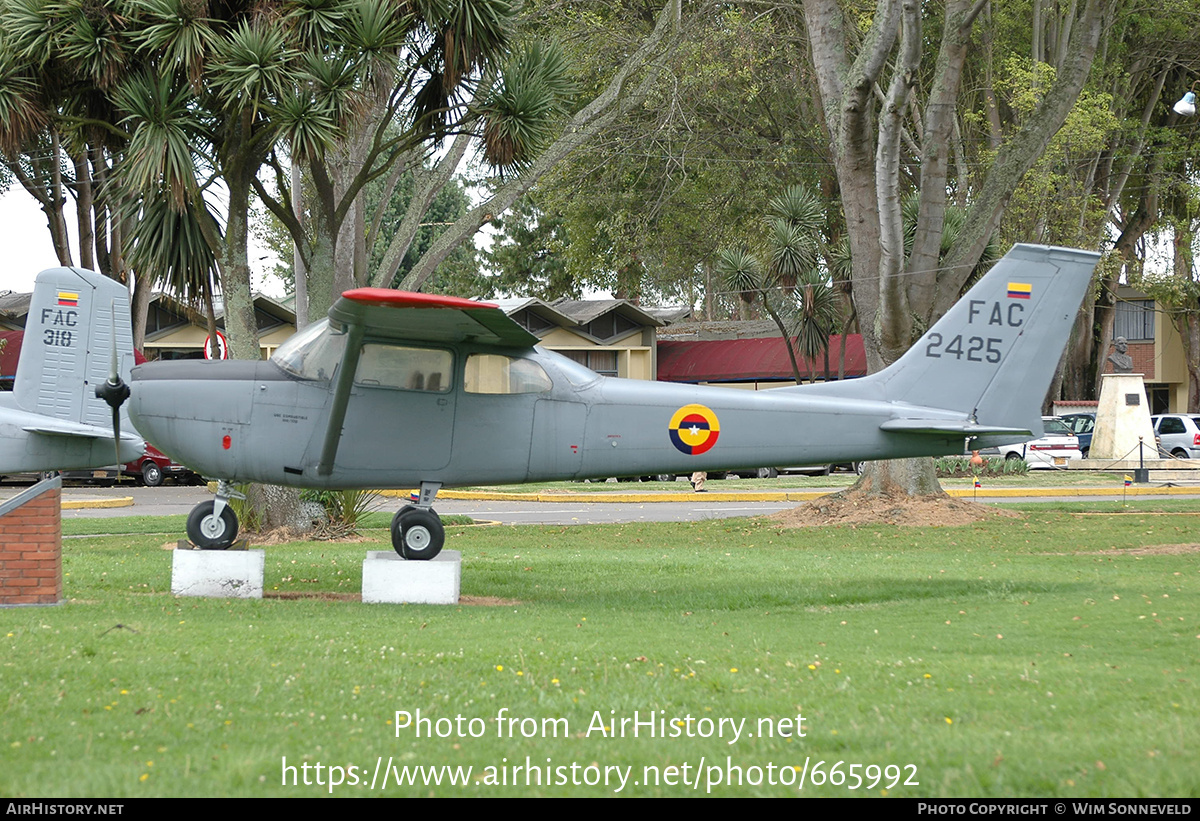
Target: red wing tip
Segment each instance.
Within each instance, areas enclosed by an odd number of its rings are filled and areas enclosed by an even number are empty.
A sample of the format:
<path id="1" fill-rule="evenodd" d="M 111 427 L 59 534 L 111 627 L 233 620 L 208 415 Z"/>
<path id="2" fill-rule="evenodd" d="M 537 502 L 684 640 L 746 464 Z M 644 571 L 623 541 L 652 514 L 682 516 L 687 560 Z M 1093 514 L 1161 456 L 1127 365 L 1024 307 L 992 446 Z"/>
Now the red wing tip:
<path id="1" fill-rule="evenodd" d="M 448 308 L 461 310 L 482 309 L 497 309 L 499 305 L 457 297 L 380 288 L 367 287 L 345 291 L 342 296 L 353 301 L 381 307 L 432 308 Z"/>

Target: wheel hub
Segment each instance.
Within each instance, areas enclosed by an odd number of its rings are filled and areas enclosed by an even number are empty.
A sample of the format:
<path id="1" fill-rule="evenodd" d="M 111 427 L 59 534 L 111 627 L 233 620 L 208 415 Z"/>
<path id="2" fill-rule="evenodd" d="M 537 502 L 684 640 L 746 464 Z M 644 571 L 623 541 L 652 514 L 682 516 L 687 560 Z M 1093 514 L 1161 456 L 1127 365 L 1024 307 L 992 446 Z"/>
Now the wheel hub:
<path id="1" fill-rule="evenodd" d="M 430 531 L 424 525 L 415 525 L 408 530 L 405 535 L 405 542 L 407 546 L 415 550 L 422 550 L 428 547 L 432 541 L 432 537 Z"/>
<path id="2" fill-rule="evenodd" d="M 219 538 L 223 535 L 225 528 L 225 524 L 221 517 L 210 515 L 201 520 L 201 530 L 206 537 L 214 540 Z"/>

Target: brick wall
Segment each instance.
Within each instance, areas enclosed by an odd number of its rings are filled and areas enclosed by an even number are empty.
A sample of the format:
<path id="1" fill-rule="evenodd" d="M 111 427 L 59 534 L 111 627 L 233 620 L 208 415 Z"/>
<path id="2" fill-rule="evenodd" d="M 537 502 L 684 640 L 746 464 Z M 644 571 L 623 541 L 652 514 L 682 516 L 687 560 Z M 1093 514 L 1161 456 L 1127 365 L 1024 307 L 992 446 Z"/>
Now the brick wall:
<path id="1" fill-rule="evenodd" d="M 37 484 L 0 507 L 0 605 L 57 604 L 62 600 L 61 525 L 61 479 L 56 478 Z"/>

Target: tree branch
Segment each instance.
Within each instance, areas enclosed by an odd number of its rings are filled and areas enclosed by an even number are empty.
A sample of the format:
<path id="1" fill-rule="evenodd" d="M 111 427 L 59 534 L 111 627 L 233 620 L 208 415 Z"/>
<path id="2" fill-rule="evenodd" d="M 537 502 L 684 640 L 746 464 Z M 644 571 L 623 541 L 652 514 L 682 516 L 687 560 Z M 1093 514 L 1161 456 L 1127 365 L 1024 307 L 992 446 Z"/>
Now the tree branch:
<path id="1" fill-rule="evenodd" d="M 621 67 L 603 91 L 586 106 L 570 119 L 560 137 L 540 155 L 526 172 L 501 185 L 488 200 L 472 210 L 436 239 L 404 281 L 402 287 L 408 290 L 417 290 L 432 274 L 437 267 L 453 250 L 472 236 L 488 218 L 505 210 L 555 164 L 588 141 L 619 116 L 645 97 L 663 69 L 652 65 L 633 91 L 626 91 L 626 83 L 634 71 L 646 66 L 653 54 L 671 49 L 680 37 L 677 0 L 669 0 L 659 13 L 654 29 Z"/>

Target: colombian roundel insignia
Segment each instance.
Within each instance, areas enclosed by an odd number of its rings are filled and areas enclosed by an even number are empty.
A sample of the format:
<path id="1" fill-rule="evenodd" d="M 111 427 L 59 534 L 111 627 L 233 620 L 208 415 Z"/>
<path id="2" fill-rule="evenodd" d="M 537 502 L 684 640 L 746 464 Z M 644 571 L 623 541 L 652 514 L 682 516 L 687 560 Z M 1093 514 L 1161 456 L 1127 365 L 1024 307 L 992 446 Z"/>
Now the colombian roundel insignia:
<path id="1" fill-rule="evenodd" d="M 670 421 L 669 434 L 672 444 L 683 453 L 690 455 L 697 455 L 705 453 L 715 445 L 719 436 L 720 425 L 716 414 L 705 406 L 698 404 L 689 404 L 677 410 Z"/>

